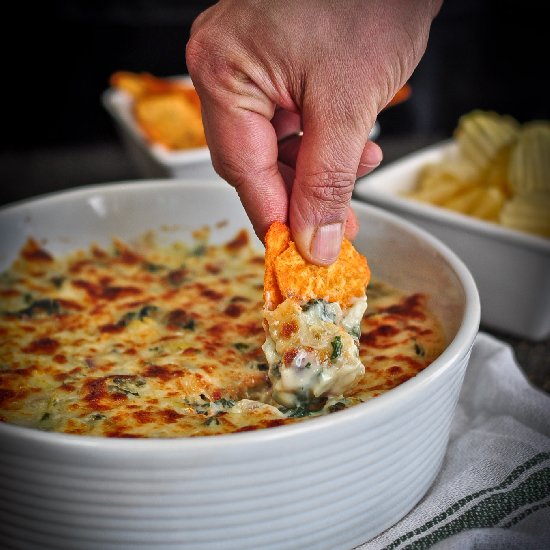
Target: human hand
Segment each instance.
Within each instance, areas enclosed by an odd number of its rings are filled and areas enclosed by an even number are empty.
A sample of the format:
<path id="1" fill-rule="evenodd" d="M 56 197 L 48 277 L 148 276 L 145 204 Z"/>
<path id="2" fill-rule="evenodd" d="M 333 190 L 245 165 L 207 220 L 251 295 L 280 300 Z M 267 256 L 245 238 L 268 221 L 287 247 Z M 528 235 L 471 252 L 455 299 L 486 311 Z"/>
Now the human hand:
<path id="1" fill-rule="evenodd" d="M 381 149 L 367 138 L 378 114 L 409 78 L 424 52 L 431 22 L 440 7 L 441 0 L 280 0 L 222 0 L 198 16 L 193 25 L 186 53 L 187 66 L 201 100 L 206 137 L 216 171 L 236 188 L 257 234 L 261 239 L 274 220 L 289 223 L 295 241 L 304 259 L 320 265 L 328 265 L 337 258 L 344 233 L 352 239 L 357 231 L 357 223 L 349 205 L 356 177 L 365 175 L 381 162 Z M 303 130 L 301 139 L 281 141 Z"/>

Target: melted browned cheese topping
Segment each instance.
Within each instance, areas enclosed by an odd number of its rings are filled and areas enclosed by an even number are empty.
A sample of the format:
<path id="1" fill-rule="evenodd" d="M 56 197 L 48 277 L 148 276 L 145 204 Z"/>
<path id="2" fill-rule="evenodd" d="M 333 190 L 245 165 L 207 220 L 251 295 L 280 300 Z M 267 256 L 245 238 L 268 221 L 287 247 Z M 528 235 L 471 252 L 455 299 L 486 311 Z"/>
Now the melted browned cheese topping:
<path id="1" fill-rule="evenodd" d="M 427 310 L 424 295 L 408 296 L 378 282 L 371 283 L 368 294 L 368 309 L 362 323 L 360 356 L 367 370 L 357 386 L 346 395 L 318 404 L 316 409 L 286 409 L 272 400 L 266 362 L 261 347 L 265 339 L 262 323 L 263 258 L 249 243 L 248 236 L 243 230 L 230 242 L 220 247 L 197 241 L 191 247 L 179 242 L 162 248 L 149 238 L 132 247 L 116 240 L 111 251 L 93 245 L 89 251 L 80 251 L 57 259 L 30 239 L 11 268 L 0 276 L 0 421 L 51 431 L 114 437 L 173 437 L 207 435 L 253 430 L 299 421 L 307 417 L 333 412 L 377 396 L 414 376 L 441 354 L 443 339 L 438 323 Z"/>

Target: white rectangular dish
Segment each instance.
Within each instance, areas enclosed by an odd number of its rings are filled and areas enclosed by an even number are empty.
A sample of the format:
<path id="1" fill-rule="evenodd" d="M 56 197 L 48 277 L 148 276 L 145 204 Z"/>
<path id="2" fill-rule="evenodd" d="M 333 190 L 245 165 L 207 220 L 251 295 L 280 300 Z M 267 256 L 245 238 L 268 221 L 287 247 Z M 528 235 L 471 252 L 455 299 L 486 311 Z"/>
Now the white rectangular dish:
<path id="1" fill-rule="evenodd" d="M 439 207 L 418 202 L 400 195 L 400 193 L 411 189 L 420 170 L 425 164 L 441 160 L 454 146 L 453 142 L 445 141 L 407 156 L 358 181 L 354 193 L 354 197 L 391 211 L 423 228 L 452 248 L 468 266 L 476 281 L 480 294 L 482 324 L 487 327 L 532 340 L 539 341 L 550 336 L 550 240 L 506 228 L 493 223 L 486 222 Z"/>
<path id="2" fill-rule="evenodd" d="M 211 178 L 217 176 L 213 168 L 208 147 L 203 147 L 178 151 L 171 151 L 161 145 L 150 143 L 136 122 L 132 112 L 132 100 L 129 95 L 120 90 L 109 88 L 102 94 L 101 99 L 102 104 L 114 121 L 122 142 L 129 156 L 142 177 L 146 178 L 153 177 L 186 177 L 197 178 L 206 177 Z M 187 83 L 191 83 L 190 77 L 184 76 L 177 79 Z"/>

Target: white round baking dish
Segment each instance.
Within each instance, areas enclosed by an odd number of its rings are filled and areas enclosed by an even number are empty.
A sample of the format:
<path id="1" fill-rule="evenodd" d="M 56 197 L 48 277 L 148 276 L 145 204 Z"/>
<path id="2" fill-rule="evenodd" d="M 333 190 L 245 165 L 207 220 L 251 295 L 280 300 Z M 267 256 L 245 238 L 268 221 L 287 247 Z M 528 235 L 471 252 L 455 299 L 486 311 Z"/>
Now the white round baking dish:
<path id="1" fill-rule="evenodd" d="M 428 234 L 372 206 L 354 204 L 362 228 L 355 244 L 367 256 L 373 273 L 404 290 L 428 293 L 431 308 L 440 318 L 449 342 L 443 354 L 423 372 L 386 394 L 356 407 L 293 425 L 214 437 L 166 440 L 106 439 L 44 432 L 0 423 L 0 546 L 10 548 L 100 550 L 145 549 L 236 549 L 351 548 L 375 536 L 405 515 L 426 492 L 440 468 L 448 440 L 449 429 L 471 348 L 478 329 L 480 312 L 476 287 L 467 269 L 451 251 Z M 96 186 L 26 201 L 0 210 L 0 270 L 8 265 L 29 235 L 47 239 L 47 248 L 57 254 L 96 241 L 107 245 L 113 236 L 131 239 L 150 229 L 159 229 L 171 239 L 184 238 L 189 230 L 225 220 L 227 224 L 213 231 L 213 240 L 225 241 L 240 227 L 251 227 L 233 189 L 219 182 L 159 180 Z"/>

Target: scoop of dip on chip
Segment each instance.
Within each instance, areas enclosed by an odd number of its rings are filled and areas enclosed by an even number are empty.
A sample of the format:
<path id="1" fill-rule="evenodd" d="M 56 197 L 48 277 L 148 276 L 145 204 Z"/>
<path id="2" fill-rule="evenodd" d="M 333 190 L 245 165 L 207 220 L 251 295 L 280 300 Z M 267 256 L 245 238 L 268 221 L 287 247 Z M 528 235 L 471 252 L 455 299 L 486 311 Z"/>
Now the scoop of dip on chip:
<path id="1" fill-rule="evenodd" d="M 289 227 L 282 223 L 274 222 L 269 229 L 265 238 L 264 321 L 266 340 L 262 347 L 269 366 L 268 372 L 274 400 L 288 408 L 306 407 L 310 409 L 321 407 L 327 398 L 341 396 L 358 382 L 366 371 L 359 358 L 359 343 L 361 319 L 367 307 L 366 288 L 370 279 L 370 272 L 366 259 L 345 238 L 337 261 L 329 266 L 319 266 L 308 263 L 300 254 L 291 238 Z"/>

